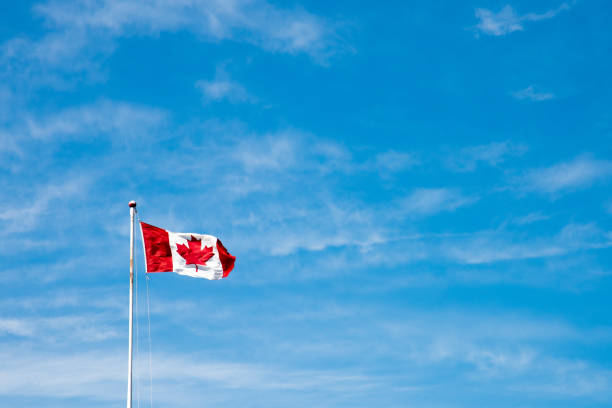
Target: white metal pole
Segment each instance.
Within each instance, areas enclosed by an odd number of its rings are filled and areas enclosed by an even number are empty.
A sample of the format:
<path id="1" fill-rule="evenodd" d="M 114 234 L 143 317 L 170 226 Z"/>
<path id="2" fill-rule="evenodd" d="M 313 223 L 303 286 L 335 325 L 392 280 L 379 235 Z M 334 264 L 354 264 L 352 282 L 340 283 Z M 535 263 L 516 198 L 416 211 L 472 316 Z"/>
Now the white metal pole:
<path id="1" fill-rule="evenodd" d="M 134 277 L 134 216 L 136 208 L 136 201 L 129 201 L 130 213 L 130 281 L 129 304 L 129 345 L 128 376 L 127 399 L 127 408 L 132 408 L 132 365 L 133 327 L 133 299 Z"/>

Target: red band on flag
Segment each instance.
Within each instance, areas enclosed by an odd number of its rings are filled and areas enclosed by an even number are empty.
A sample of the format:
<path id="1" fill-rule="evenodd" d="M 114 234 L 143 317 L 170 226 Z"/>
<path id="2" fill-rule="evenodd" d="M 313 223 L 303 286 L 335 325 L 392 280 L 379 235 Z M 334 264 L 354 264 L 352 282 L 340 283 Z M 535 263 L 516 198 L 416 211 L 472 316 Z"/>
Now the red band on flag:
<path id="1" fill-rule="evenodd" d="M 141 222 L 141 226 L 146 255 L 147 273 L 158 272 L 172 272 L 173 268 L 172 255 L 169 240 L 169 236 L 166 230 Z"/>
<path id="2" fill-rule="evenodd" d="M 223 278 L 226 278 L 230 273 L 233 270 L 236 257 L 230 254 L 219 239 L 217 239 L 217 247 L 219 255 L 223 270 Z"/>

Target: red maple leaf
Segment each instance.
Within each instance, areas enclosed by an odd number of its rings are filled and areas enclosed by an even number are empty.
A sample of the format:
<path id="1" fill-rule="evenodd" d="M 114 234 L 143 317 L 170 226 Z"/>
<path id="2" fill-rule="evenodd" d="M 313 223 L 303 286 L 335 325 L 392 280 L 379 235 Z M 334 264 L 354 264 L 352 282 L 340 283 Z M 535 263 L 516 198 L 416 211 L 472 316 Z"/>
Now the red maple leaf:
<path id="1" fill-rule="evenodd" d="M 196 273 L 198 270 L 198 265 L 205 265 L 210 258 L 214 256 L 213 249 L 212 247 L 202 246 L 201 240 L 196 238 L 192 235 L 190 240 L 187 241 L 188 246 L 183 244 L 177 244 L 177 251 L 186 261 L 186 265 L 196 265 Z"/>

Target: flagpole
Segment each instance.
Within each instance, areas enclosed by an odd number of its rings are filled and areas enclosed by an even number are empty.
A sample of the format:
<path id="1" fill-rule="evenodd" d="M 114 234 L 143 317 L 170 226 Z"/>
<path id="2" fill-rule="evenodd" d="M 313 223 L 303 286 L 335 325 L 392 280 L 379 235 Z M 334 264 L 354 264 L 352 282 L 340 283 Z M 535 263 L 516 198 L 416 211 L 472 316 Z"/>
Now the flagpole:
<path id="1" fill-rule="evenodd" d="M 128 376 L 127 399 L 127 408 L 132 408 L 132 365 L 133 327 L 133 299 L 134 277 L 134 216 L 136 209 L 136 201 L 129 201 L 130 215 L 130 281 L 129 304 L 129 346 L 128 351 L 129 355 L 128 364 Z"/>

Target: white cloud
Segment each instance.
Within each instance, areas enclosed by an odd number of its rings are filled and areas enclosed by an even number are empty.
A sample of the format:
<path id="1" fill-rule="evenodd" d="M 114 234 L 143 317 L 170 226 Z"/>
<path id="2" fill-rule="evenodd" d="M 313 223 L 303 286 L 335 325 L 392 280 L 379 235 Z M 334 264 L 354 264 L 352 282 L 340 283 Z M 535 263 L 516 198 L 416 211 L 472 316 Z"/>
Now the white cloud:
<path id="1" fill-rule="evenodd" d="M 275 391 L 277 395 L 282 392 L 342 392 L 366 386 L 377 380 L 357 373 L 334 370 L 303 370 L 270 365 L 212 360 L 203 356 L 175 353 L 171 355 L 158 352 L 153 357 L 154 401 L 171 406 L 191 406 L 206 393 L 210 402 L 211 391 L 222 389 L 229 390 Z M 21 347 L 17 350 L 5 347 L 0 352 L 3 364 L 0 370 L 0 396 L 37 396 L 57 398 L 79 397 L 97 401 L 121 401 L 123 396 L 125 363 L 123 349 L 111 349 L 104 352 L 74 351 L 55 352 Z M 137 389 L 144 395 L 148 395 L 148 387 Z M 138 387 L 137 376 L 133 387 Z M 223 400 L 228 400 L 231 391 Z M 138 361 L 134 362 L 138 371 Z"/>
<path id="2" fill-rule="evenodd" d="M 527 86 L 527 88 L 517 91 L 511 93 L 514 98 L 521 100 L 528 100 L 537 102 L 542 101 L 553 99 L 555 95 L 551 93 L 543 92 L 536 91 L 533 85 Z"/>
<path id="3" fill-rule="evenodd" d="M 612 233 L 602 229 L 595 224 L 569 224 L 554 234 L 530 234 L 520 231 L 500 229 L 461 233 L 442 233 L 436 234 L 400 233 L 385 219 L 386 230 L 382 233 L 380 242 L 373 242 L 369 247 L 361 248 L 346 247 L 323 255 L 320 261 L 321 267 L 338 274 L 347 269 L 361 270 L 364 274 L 371 267 L 383 267 L 392 270 L 410 270 L 409 274 L 394 277 L 388 285 L 382 284 L 382 291 L 402 287 L 443 286 L 457 284 L 463 285 L 468 284 L 487 285 L 509 282 L 532 286 L 560 286 L 567 290 L 582 290 L 595 280 L 609 276 L 612 272 L 593 261 L 597 251 L 612 247 Z M 319 276 L 312 274 L 306 277 L 317 279 L 329 276 L 327 272 Z M 400 217 L 391 218 L 399 224 Z M 375 221 L 383 218 L 374 215 Z M 365 274 L 360 279 L 368 280 Z M 400 268 L 409 265 L 408 269 Z"/>
<path id="4" fill-rule="evenodd" d="M 30 116 L 26 121 L 26 133 L 30 138 L 46 141 L 61 139 L 91 140 L 91 138 L 100 135 L 111 136 L 114 141 L 119 143 L 131 139 L 150 139 L 154 129 L 163 126 L 167 119 L 167 113 L 161 110 L 118 101 L 102 100 L 92 104 L 68 108 L 52 114 L 36 118 Z"/>
<path id="5" fill-rule="evenodd" d="M 440 244 L 439 251 L 445 257 L 456 262 L 468 264 L 480 264 L 514 260 L 544 258 L 564 255 L 572 252 L 593 249 L 607 248 L 612 246 L 612 241 L 606 233 L 593 224 L 567 224 L 556 236 L 545 238 L 521 238 L 517 236 L 512 237 L 493 231 L 485 231 L 457 240 L 448 240 Z"/>
<path id="6" fill-rule="evenodd" d="M 114 400 L 123 388 L 123 381 L 118 380 L 123 362 L 118 353 L 113 354 L 97 353 L 51 353 L 38 350 L 10 350 L 5 347 L 0 352 L 4 363 L 0 371 L 0 378 L 2 382 L 0 389 L 0 395 L 42 396 L 61 397 L 81 396 L 104 400 Z M 115 390 L 111 394 L 108 390 Z"/>
<path id="7" fill-rule="evenodd" d="M 413 191 L 409 196 L 402 200 L 400 206 L 403 213 L 410 215 L 429 215 L 446 211 L 453 211 L 462 206 L 475 202 L 477 198 L 464 195 L 457 190 L 445 188 L 421 188 Z"/>
<path id="8" fill-rule="evenodd" d="M 592 341 L 597 335 L 579 330 L 566 324 L 545 319 L 527 318 L 505 313 L 496 316 L 487 314 L 474 314 L 467 311 L 457 312 L 412 313 L 402 315 L 409 324 L 384 318 L 380 325 L 379 334 L 392 348 L 396 347 L 394 358 L 399 367 L 407 359 L 423 370 L 452 366 L 456 368 L 461 363 L 467 370 L 459 369 L 457 375 L 469 379 L 470 383 L 495 383 L 497 387 L 513 391 L 520 389 L 547 395 L 569 394 L 604 397 L 610 394 L 607 388 L 612 382 L 612 371 L 601 368 L 596 364 L 551 354 L 550 347 L 556 343 L 569 344 Z M 590 387 L 585 384 L 591 378 L 598 378 L 594 386 Z M 565 388 L 573 381 L 581 383 L 575 387 Z M 609 340 L 609 333 L 602 341 L 604 345 Z"/>
<path id="9" fill-rule="evenodd" d="M 105 38 L 91 38 L 83 29 L 67 29 L 49 33 L 36 40 L 19 37 L 8 40 L 0 48 L 0 60 L 2 67 L 0 74 L 9 78 L 12 86 L 20 86 L 31 87 L 41 85 L 49 86 L 59 89 L 67 89 L 73 87 L 75 83 L 85 80 L 94 82 L 104 78 L 98 68 L 100 57 L 111 53 L 114 48 L 112 42 Z"/>
<path id="10" fill-rule="evenodd" d="M 103 31 L 108 32 L 115 36 L 128 35 L 132 32 L 157 35 L 161 32 L 187 30 L 213 40 L 230 39 L 250 42 L 270 51 L 283 52 L 293 54 L 302 52 L 322 58 L 329 51 L 333 37 L 333 33 L 327 23 L 320 18 L 303 10 L 296 9 L 292 10 L 282 9 L 264 0 L 247 1 L 239 0 L 229 2 L 221 0 L 203 0 L 183 1 L 161 0 L 155 2 L 140 0 L 133 1 L 123 0 L 107 0 L 98 2 L 81 1 L 71 2 L 52 2 L 37 6 L 36 10 L 55 26 L 86 30 Z"/>
<path id="11" fill-rule="evenodd" d="M 534 22 L 552 18 L 561 12 L 570 8 L 569 4 L 563 3 L 557 8 L 549 10 L 542 14 L 530 13 L 523 15 L 518 15 L 513 8 L 509 5 L 504 6 L 500 11 L 496 13 L 490 10 L 481 8 L 476 9 L 475 16 L 479 21 L 476 27 L 477 31 L 487 35 L 502 36 L 515 31 L 523 31 L 525 22 Z"/>
<path id="12" fill-rule="evenodd" d="M 50 206 L 59 202 L 64 206 L 68 202 L 74 202 L 75 198 L 85 193 L 87 188 L 93 180 L 87 176 L 74 176 L 72 177 L 65 177 L 29 190 L 25 196 L 11 197 L 5 196 L 0 205 L 0 225 L 2 225 L 2 230 L 0 236 L 16 233 L 21 233 L 30 231 L 36 228 L 43 217 L 48 216 Z"/>
<path id="13" fill-rule="evenodd" d="M 115 323 L 123 319 L 112 318 L 105 316 L 93 314 L 82 314 L 80 315 L 62 315 L 51 317 L 25 317 L 6 319 L 0 319 L 0 336 L 5 333 L 26 338 L 37 340 L 40 345 L 44 343 L 52 343 L 56 346 L 59 342 L 73 344 L 84 342 L 98 342 L 113 338 L 122 337 L 122 333 L 117 328 Z"/>
<path id="14" fill-rule="evenodd" d="M 523 28 L 520 18 L 516 14 L 511 6 L 507 5 L 497 13 L 491 11 L 486 9 L 476 9 L 475 14 L 480 21 L 476 27 L 479 31 L 486 34 L 500 36 L 515 31 L 522 30 Z"/>
<path id="15" fill-rule="evenodd" d="M 232 80 L 222 66 L 217 67 L 215 78 L 212 80 L 200 80 L 196 82 L 195 86 L 201 91 L 205 102 L 218 101 L 225 99 L 233 103 L 255 102 L 256 98 L 248 93 L 244 87 L 239 83 Z"/>
<path id="16" fill-rule="evenodd" d="M 380 171 L 399 172 L 413 167 L 419 164 L 420 160 L 413 153 L 401 152 L 390 150 L 389 151 L 378 153 L 375 158 L 375 165 Z"/>
<path id="17" fill-rule="evenodd" d="M 72 107 L 47 114 L 22 113 L 21 117 L 16 118 L 7 132 L 17 147 L 17 158 L 12 166 L 13 178 L 26 171 L 36 177 L 35 183 L 13 183 L 1 192 L 0 213 L 1 235 L 20 233 L 32 231 L 44 223 L 49 227 L 44 233 L 50 233 L 52 224 L 58 226 L 60 219 L 73 225 L 70 221 L 75 217 L 69 215 L 71 206 L 74 212 L 85 202 L 90 203 L 91 188 L 110 168 L 125 165 L 133 160 L 128 158 L 130 150 L 145 150 L 162 135 L 168 116 L 165 111 L 123 102 L 103 100 L 91 104 Z M 94 150 L 95 162 L 80 166 L 75 163 L 82 163 L 83 157 L 70 156 L 70 166 L 51 173 L 45 167 L 65 144 L 74 141 L 80 143 L 105 142 L 96 146 L 98 150 L 110 151 L 114 149 L 120 151 L 126 163 L 120 164 L 119 160 L 105 161 L 104 155 Z M 42 243 L 42 236 L 28 237 Z M 0 245 L 0 250 L 4 250 L 5 245 Z"/>
<path id="18" fill-rule="evenodd" d="M 237 391 L 259 395 L 274 392 L 274 406 L 290 406 L 291 401 L 304 401 L 302 395 L 315 395 L 319 401 L 331 394 L 346 393 L 354 398 L 361 391 L 395 396 L 398 391 L 378 369 L 391 360 L 399 371 L 422 373 L 416 378 L 392 374 L 392 380 L 404 385 L 445 371 L 451 382 L 476 385 L 494 384 L 496 392 L 521 388 L 535 390 L 543 395 L 572 394 L 598 398 L 607 395 L 612 374 L 593 361 L 563 358 L 569 344 L 573 352 L 595 344 L 604 346 L 612 339 L 610 330 L 575 326 L 549 316 L 518 315 L 507 311 L 480 312 L 463 309 L 424 310 L 412 308 L 393 310 L 357 301 L 340 304 L 306 296 L 301 298 L 288 294 L 262 300 L 260 309 L 233 303 L 214 313 L 183 313 L 187 310 L 207 310 L 215 305 L 214 299 L 204 299 L 196 293 L 182 293 L 175 304 L 165 295 L 156 297 L 154 314 L 155 326 L 163 334 L 164 319 L 170 319 L 173 330 L 187 329 L 190 341 L 178 348 L 153 339 L 153 396 L 158 405 L 191 406 L 205 394 L 210 399 L 217 389 L 219 403 L 234 405 Z M 123 343 L 101 337 L 88 339 L 97 344 L 83 342 L 82 326 L 95 328 L 100 325 L 100 316 L 84 314 L 80 320 L 47 318 L 25 319 L 32 330 L 15 329 L 31 338 L 26 342 L 3 344 L 0 348 L 0 395 L 5 397 L 36 396 L 53 400 L 72 396 L 92 401 L 121 401 L 124 385 L 125 362 Z M 55 293 L 47 300 L 38 297 L 24 303 L 35 315 L 49 308 L 89 308 L 88 297 L 95 302 L 102 293 L 82 290 L 68 295 L 73 299 L 64 304 L 62 293 Z M 98 305 L 114 321 L 111 327 L 99 327 L 100 331 L 112 330 L 125 336 L 125 309 Z M 145 353 L 135 359 L 136 376 L 134 383 L 143 396 L 148 394 L 148 386 L 138 387 L 138 376 L 147 384 Z M 317 369 L 320 360 L 337 367 L 333 369 Z M 314 333 L 309 329 L 325 323 L 325 332 Z M 568 391 L 565 386 L 573 381 L 582 384 Z M 64 341 L 59 346 L 53 338 L 62 333 Z M 591 378 L 597 378 L 593 386 L 581 383 Z M 414 392 L 431 392 L 425 388 L 414 386 Z M 297 329 L 283 333 L 288 324 Z M 272 362 L 277 355 L 283 355 L 282 361 Z M 231 345 L 214 347 L 220 341 Z M 124 295 L 115 297 L 127 302 Z M 369 359 L 360 359 L 366 353 Z"/>
<path id="19" fill-rule="evenodd" d="M 251 251 L 256 250 L 278 256 L 283 256 L 303 250 L 315 252 L 323 251 L 331 247 L 358 248 L 364 257 L 373 257 L 369 252 L 372 248 L 397 239 L 397 234 L 406 235 L 402 227 L 408 218 L 412 221 L 443 212 L 451 212 L 477 201 L 476 197 L 466 196 L 457 190 L 444 188 L 428 189 L 415 189 L 409 196 L 394 201 L 382 207 L 367 206 L 359 200 L 335 199 L 323 190 L 309 194 L 310 188 L 303 191 L 299 189 L 291 198 L 292 206 L 285 203 L 271 202 L 258 205 L 257 214 L 252 213 L 236 221 L 235 226 L 244 231 L 233 239 L 240 251 Z M 255 233 L 262 239 L 256 240 L 249 238 Z M 315 185 L 320 185 L 318 181 L 325 178 L 316 177 Z M 419 250 L 419 256 L 423 255 Z"/>
<path id="20" fill-rule="evenodd" d="M 524 216 L 518 217 L 512 220 L 515 224 L 520 225 L 528 225 L 536 222 L 545 220 L 550 219 L 550 216 L 543 214 L 540 212 L 533 212 Z"/>
<path id="21" fill-rule="evenodd" d="M 292 205 L 269 202 L 258 205 L 257 217 L 253 213 L 246 219 L 237 220 L 236 226 L 245 231 L 234 239 L 236 246 L 242 251 L 257 251 L 277 256 L 284 256 L 303 250 L 317 252 L 333 247 L 350 247 L 365 248 L 385 241 L 385 225 L 376 222 L 376 212 L 368 209 L 361 209 L 357 203 L 337 200 L 332 201 L 323 193 L 319 192 L 311 195 L 298 193 L 291 199 Z M 249 238 L 256 233 L 261 239 L 255 240 Z"/>
<path id="22" fill-rule="evenodd" d="M 127 307 L 124 303 L 124 299 L 118 295 L 120 289 L 116 287 L 102 287 L 104 288 L 86 289 L 68 289 L 64 288 L 56 291 L 47 291 L 44 296 L 21 297 L 16 297 L 6 298 L 0 301 L 0 306 L 6 313 L 11 312 L 22 314 L 25 312 L 38 311 L 56 311 L 61 309 L 72 308 L 82 311 L 85 305 L 88 309 L 99 310 L 112 310 L 112 313 L 117 313 L 122 311 Z M 72 268 L 69 264 L 68 268 Z"/>
<path id="23" fill-rule="evenodd" d="M 567 252 L 558 256 L 537 258 L 513 259 L 504 266 L 499 263 L 492 263 L 470 264 L 460 267 L 444 276 L 443 283 L 456 282 L 471 285 L 494 285 L 507 284 L 549 288 L 553 287 L 564 291 L 575 292 L 582 292 L 586 290 L 592 290 L 602 278 L 610 277 L 612 271 L 607 271 L 593 261 L 593 254 L 588 251 L 595 248 L 586 248 L 586 252 L 575 248 L 576 253 Z"/>
<path id="24" fill-rule="evenodd" d="M 226 79 L 223 80 L 216 78 L 212 81 L 201 80 L 196 82 L 196 87 L 202 91 L 205 100 L 210 101 L 216 101 L 226 99 L 232 102 L 245 102 L 249 100 L 249 95 L 244 88 L 239 83 Z"/>
<path id="25" fill-rule="evenodd" d="M 237 145 L 232 147 L 232 155 L 235 160 L 242 165 L 245 170 L 250 173 L 255 171 L 280 170 L 287 169 L 304 165 L 306 163 L 298 161 L 298 156 L 305 152 L 300 149 L 300 140 L 302 136 L 300 132 L 288 131 L 281 131 L 281 132 L 270 134 L 262 138 L 257 137 L 253 137 L 242 140 Z"/>
<path id="26" fill-rule="evenodd" d="M 557 164 L 552 166 L 529 171 L 519 182 L 520 187 L 528 191 L 532 191 L 549 194 L 575 190 L 588 187 L 597 182 L 609 179 L 612 174 L 612 161 L 606 160 L 599 160 L 587 155 L 581 155 L 570 161 Z"/>
<path id="27" fill-rule="evenodd" d="M 10 318 L 0 318 L 0 337 L 4 334 L 8 334 L 20 336 L 28 336 L 32 335 L 33 331 L 32 325 L 22 319 Z"/>
<path id="28" fill-rule="evenodd" d="M 334 170 L 348 170 L 351 166 L 351 155 L 343 146 L 334 142 L 322 140 L 306 132 L 294 129 L 285 129 L 260 135 L 246 135 L 232 145 L 228 153 L 230 160 L 237 163 L 248 173 L 253 173 L 266 171 L 287 172 L 287 171 L 300 172 L 328 173 Z"/>
<path id="29" fill-rule="evenodd" d="M 140 35 L 156 36 L 165 32 L 189 31 L 205 41 L 233 40 L 250 43 L 272 52 L 309 55 L 317 62 L 324 63 L 341 48 L 339 38 L 332 24 L 302 9 L 282 9 L 264 0 L 238 0 L 229 2 L 220 0 L 199 0 L 181 1 L 109 0 L 95 1 L 80 0 L 76 1 L 51 1 L 35 6 L 34 11 L 46 20 L 49 31 L 39 39 L 15 38 L 3 44 L 0 55 L 5 72 L 28 81 L 33 80 L 57 87 L 69 87 L 74 80 L 65 74 L 88 72 L 92 80 L 104 77 L 97 70 L 100 59 L 113 52 L 116 46 L 116 39 L 123 36 Z"/>
<path id="30" fill-rule="evenodd" d="M 461 149 L 455 153 L 449 154 L 446 160 L 449 167 L 453 170 L 463 172 L 467 172 L 474 171 L 477 167 L 479 163 L 485 163 L 491 166 L 497 166 L 503 163 L 510 157 L 522 156 L 527 150 L 527 146 L 521 144 L 517 144 L 507 141 L 503 142 L 493 142 L 488 144 L 466 147 Z"/>
<path id="31" fill-rule="evenodd" d="M 550 317 L 524 316 L 502 311 L 482 312 L 467 310 L 423 310 L 411 308 L 394 311 L 360 302 L 338 304 L 308 297 L 283 296 L 261 300 L 263 307 L 255 309 L 239 304 L 227 304 L 219 313 L 191 315 L 184 310 L 204 310 L 215 305 L 214 299 L 203 299 L 195 293 L 180 295 L 176 305 L 169 299 L 160 298 L 152 304 L 163 316 L 154 311 L 155 326 L 159 329 L 165 325 L 164 318 L 171 320 L 174 328 L 188 328 L 191 341 L 180 350 L 154 340 L 153 364 L 154 398 L 158 403 L 184 406 L 213 389 L 225 391 L 221 400 L 232 401 L 232 390 L 238 389 L 257 393 L 274 392 L 276 401 L 284 393 L 294 401 L 298 393 L 317 394 L 318 398 L 328 394 L 359 390 L 384 393 L 397 391 L 385 376 L 376 375 L 378 366 L 392 360 L 397 369 L 435 375 L 443 370 L 451 375 L 453 381 L 476 383 L 495 381 L 496 390 L 537 384 L 546 385 L 540 392 L 544 394 L 559 394 L 557 387 L 570 380 L 585 379 L 595 375 L 604 382 L 595 387 L 579 387 L 576 395 L 601 396 L 610 381 L 610 373 L 587 361 L 568 361 L 555 345 L 605 345 L 611 338 L 610 331 L 572 325 Z M 32 330 L 16 330 L 32 338 L 19 344 L 6 342 L 0 349 L 0 395 L 60 398 L 71 396 L 100 401 L 121 400 L 122 393 L 108 391 L 123 388 L 125 366 L 123 341 L 111 343 L 107 338 L 90 339 L 97 344 L 83 343 L 81 325 L 99 327 L 100 316 L 93 315 L 89 323 L 85 321 L 89 315 L 84 313 L 81 320 L 46 318 L 25 319 Z M 90 306 L 83 296 L 101 294 L 84 290 L 71 294 L 79 302 L 63 305 L 60 292 L 53 294 L 49 302 L 37 297 L 25 303 L 34 305 L 33 314 L 38 314 L 49 306 L 79 310 Z M 111 327 L 100 327 L 101 331 L 110 329 L 124 334 L 125 311 L 110 305 L 103 315 L 115 319 Z M 227 347 L 212 352 L 202 349 L 201 339 L 211 346 L 229 340 L 234 351 L 227 355 Z M 351 361 L 350 368 L 317 369 L 317 360 L 332 363 Z M 144 382 L 145 355 L 138 355 L 135 361 L 136 372 Z M 309 328 L 323 322 L 327 328 L 323 333 L 310 333 Z M 279 352 L 283 357 L 282 362 L 262 363 Z M 279 331 L 288 324 L 297 329 L 279 336 Z M 59 332 L 65 341 L 59 346 L 53 339 Z M 237 322 L 231 328 L 224 324 L 229 320 Z M 367 361 L 357 358 L 368 353 Z M 147 386 L 139 390 L 147 396 Z M 71 322 L 75 322 L 76 332 L 71 329 Z M 239 323 L 251 321 L 251 327 Z M 249 347 L 258 350 L 253 356 Z M 406 376 L 398 379 L 405 384 Z"/>

